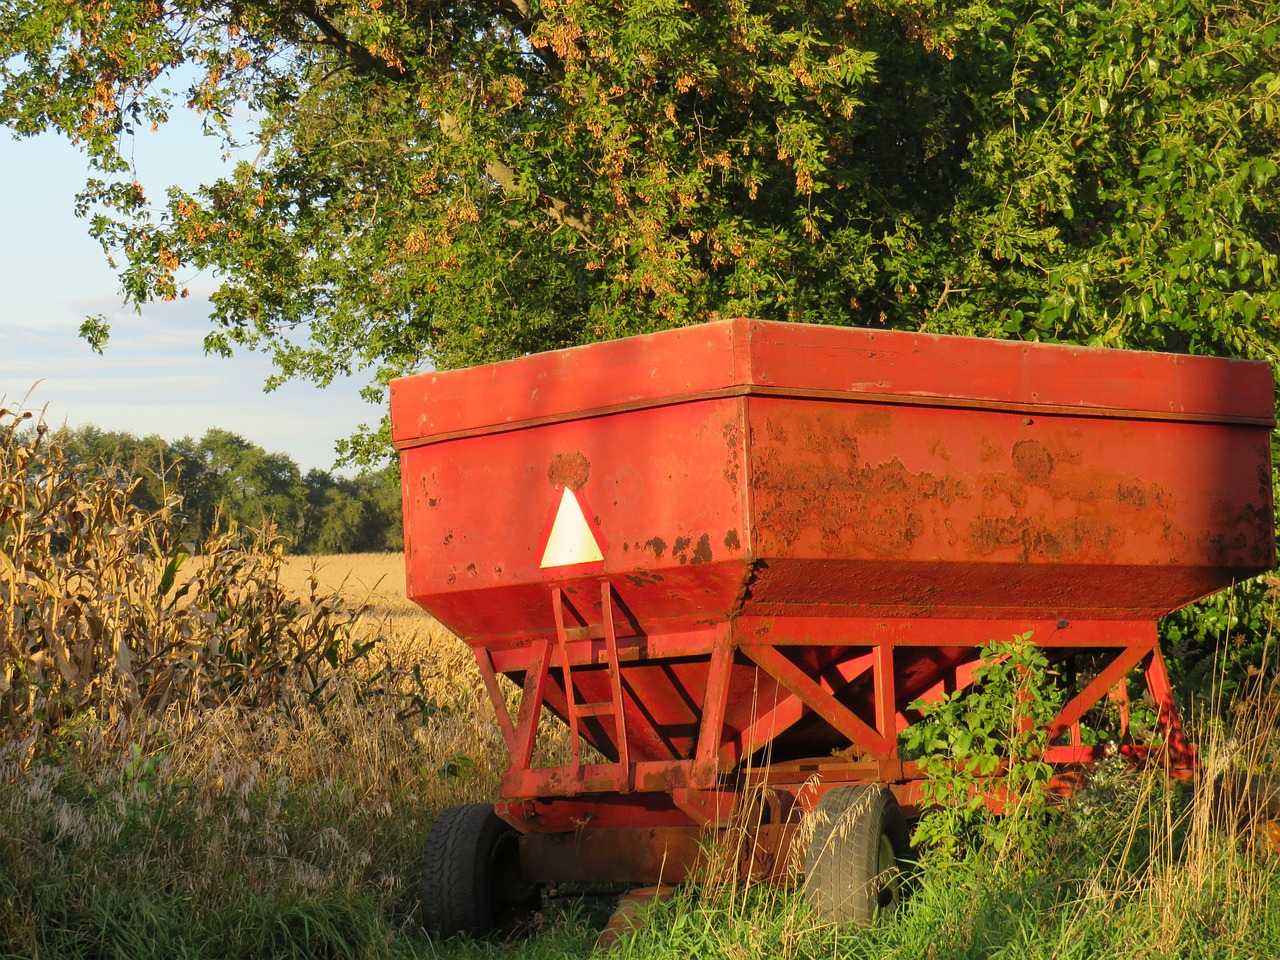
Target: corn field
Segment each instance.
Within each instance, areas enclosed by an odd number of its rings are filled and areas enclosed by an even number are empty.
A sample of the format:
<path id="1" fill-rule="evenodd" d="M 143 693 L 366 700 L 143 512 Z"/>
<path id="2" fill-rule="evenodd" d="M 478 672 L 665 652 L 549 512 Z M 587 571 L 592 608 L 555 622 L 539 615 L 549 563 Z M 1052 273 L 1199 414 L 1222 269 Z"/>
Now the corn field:
<path id="1" fill-rule="evenodd" d="M 197 545 L 179 541 L 176 497 L 149 512 L 129 503 L 136 479 L 119 470 L 91 474 L 69 463 L 54 434 L 23 412 L 0 411 L 0 956 L 172 956 L 181 942 L 196 956 L 385 956 L 414 907 L 416 862 L 432 816 L 448 803 L 492 794 L 501 768 L 500 735 L 493 721 L 476 716 L 466 647 L 422 617 L 344 575 L 330 583 L 322 563 L 286 556 L 269 530 L 253 537 L 227 527 Z M 394 563 L 381 556 L 352 559 L 392 582 L 390 594 L 401 594 Z"/>
<path id="2" fill-rule="evenodd" d="M 117 470 L 91 475 L 70 463 L 54 437 L 28 414 L 0 409 L 0 718 L 0 726 L 31 754 L 47 748 L 70 723 L 94 723 L 125 743 L 170 717 L 192 715 L 230 703 L 247 710 L 266 705 L 323 707 L 335 694 L 335 677 L 356 678 L 361 696 L 392 695 L 406 675 L 387 662 L 382 636 L 370 632 L 367 607 L 321 589 L 314 575 L 305 578 L 301 595 L 284 586 L 284 551 L 268 530 L 247 546 L 240 530 L 224 529 L 197 545 L 174 542 L 179 500 L 171 495 L 155 512 L 137 508 L 129 496 L 140 480 Z"/>

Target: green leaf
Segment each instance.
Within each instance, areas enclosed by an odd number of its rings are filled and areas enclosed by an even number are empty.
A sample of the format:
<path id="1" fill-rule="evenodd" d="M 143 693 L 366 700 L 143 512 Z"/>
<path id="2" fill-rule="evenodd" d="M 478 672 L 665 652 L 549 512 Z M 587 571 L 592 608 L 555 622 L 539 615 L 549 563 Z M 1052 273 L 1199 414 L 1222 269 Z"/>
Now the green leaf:
<path id="1" fill-rule="evenodd" d="M 178 549 L 165 565 L 158 587 L 159 595 L 164 596 L 173 588 L 177 574 L 183 565 L 190 557 L 190 553 L 183 549 Z"/>

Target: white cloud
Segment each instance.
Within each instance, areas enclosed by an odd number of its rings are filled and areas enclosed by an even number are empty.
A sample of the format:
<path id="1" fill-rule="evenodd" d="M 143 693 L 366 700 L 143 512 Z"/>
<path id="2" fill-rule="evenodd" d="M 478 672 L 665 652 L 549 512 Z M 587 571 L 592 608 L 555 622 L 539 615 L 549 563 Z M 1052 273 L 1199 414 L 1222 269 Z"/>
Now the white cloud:
<path id="1" fill-rule="evenodd" d="M 191 296 L 184 300 L 146 305 L 140 314 L 122 303 L 117 280 L 97 243 L 87 236 L 87 223 L 73 216 L 73 197 L 86 178 L 84 160 L 72 147 L 50 136 L 27 141 L 0 141 L 0 181 L 10 185 L 0 192 L 0 292 L 6 305 L 0 317 L 0 395 L 16 403 L 39 381 L 30 398 L 35 409 L 46 405 L 49 422 L 174 437 L 201 435 L 212 426 L 231 430 L 268 449 L 289 454 L 304 468 L 332 466 L 334 440 L 349 435 L 360 422 L 376 422 L 383 412 L 358 398 L 359 380 L 342 382 L 324 390 L 293 382 L 265 395 L 261 385 L 273 370 L 267 357 L 244 351 L 229 359 L 205 356 L 202 341 L 210 328 L 208 296 L 216 286 L 216 277 L 205 273 L 190 278 Z M 218 176 L 228 168 L 208 159 L 212 142 L 181 126 L 147 143 L 144 175 L 151 195 L 160 197 L 166 179 L 188 184 Z M 112 335 L 104 356 L 95 355 L 77 334 L 84 316 L 101 313 L 111 318 Z"/>

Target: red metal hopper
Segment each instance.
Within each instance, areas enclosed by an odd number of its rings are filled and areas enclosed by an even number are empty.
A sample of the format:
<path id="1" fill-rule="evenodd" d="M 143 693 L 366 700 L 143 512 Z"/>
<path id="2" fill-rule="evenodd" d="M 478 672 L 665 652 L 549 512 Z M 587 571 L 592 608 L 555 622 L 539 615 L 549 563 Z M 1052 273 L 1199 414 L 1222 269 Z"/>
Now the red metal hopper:
<path id="1" fill-rule="evenodd" d="M 799 816 L 835 786 L 883 784 L 909 812 L 918 800 L 918 771 L 898 758 L 898 734 L 918 717 L 907 704 L 967 685 L 983 644 L 1028 632 L 1059 661 L 1096 665 L 1054 722 L 1048 760 L 1065 768 L 1097 756 L 1077 735 L 1082 716 L 1140 666 L 1159 710 L 1167 763 L 1188 767 L 1195 757 L 1181 737 L 1155 633 L 1156 618 L 1275 564 L 1269 445 L 1273 414 L 1272 371 L 1263 363 L 735 320 L 550 353 L 467 370 L 419 375 L 392 384 L 393 439 L 402 456 L 408 595 L 473 647 L 512 755 L 497 811 L 517 831 L 524 881 L 680 879 L 697 858 L 699 833 L 743 814 L 746 781 L 767 786 L 766 826 L 749 870 L 774 872 Z M 568 765 L 541 766 L 534 754 L 536 728 L 545 709 L 570 725 L 573 754 Z M 496 675 L 510 676 L 524 690 L 518 714 L 508 715 Z"/>

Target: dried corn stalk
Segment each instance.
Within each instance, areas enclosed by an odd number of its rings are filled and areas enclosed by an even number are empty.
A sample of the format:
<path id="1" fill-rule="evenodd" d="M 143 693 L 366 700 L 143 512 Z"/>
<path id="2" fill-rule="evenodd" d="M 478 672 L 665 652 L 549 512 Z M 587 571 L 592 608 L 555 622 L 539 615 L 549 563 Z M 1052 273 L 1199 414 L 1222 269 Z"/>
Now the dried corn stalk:
<path id="1" fill-rule="evenodd" d="M 56 438 L 27 414 L 0 408 L 0 730 L 31 737 L 38 747 L 72 718 L 94 718 L 122 734 L 173 709 L 200 709 L 227 702 L 323 705 L 334 672 L 367 654 L 372 644 L 356 643 L 352 634 L 364 609 L 351 607 L 337 595 L 321 596 L 313 579 L 308 599 L 292 597 L 280 584 L 282 547 L 268 535 L 254 548 L 244 548 L 233 531 L 212 535 L 191 560 L 192 548 L 175 542 L 180 501 L 172 495 L 155 512 L 137 508 L 129 499 L 139 480 L 115 469 L 92 472 L 70 463 Z"/>

